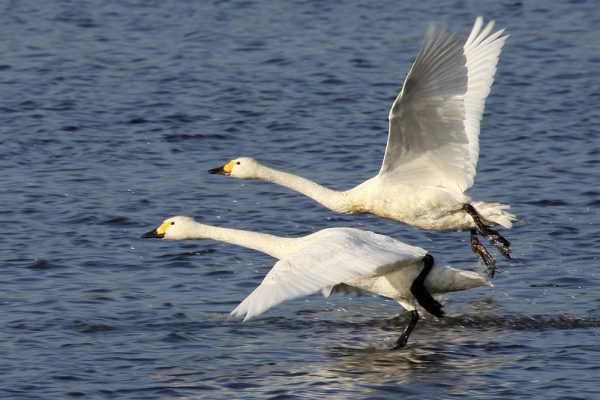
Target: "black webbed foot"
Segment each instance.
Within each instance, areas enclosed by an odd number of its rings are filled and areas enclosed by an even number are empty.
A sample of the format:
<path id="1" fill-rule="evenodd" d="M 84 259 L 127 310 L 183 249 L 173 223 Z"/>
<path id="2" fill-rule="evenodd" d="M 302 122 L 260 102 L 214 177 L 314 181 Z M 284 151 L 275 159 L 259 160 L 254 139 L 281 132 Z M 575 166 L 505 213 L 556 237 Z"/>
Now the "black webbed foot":
<path id="1" fill-rule="evenodd" d="M 510 254 L 510 242 L 501 235 L 501 234 L 487 226 L 483 223 L 480 216 L 471 204 L 464 204 L 462 209 L 466 212 L 473 218 L 477 231 L 489 241 L 503 256 L 512 261 Z M 472 247 L 474 252 L 479 255 L 479 251 L 476 251 L 473 244 L 473 234 L 471 237 Z M 484 256 L 481 256 L 484 262 L 489 266 Z M 489 255 L 486 249 L 483 250 Z"/>
<path id="2" fill-rule="evenodd" d="M 482 233 L 491 244 L 507 259 L 512 261 L 512 257 L 511 257 L 509 248 L 510 244 L 504 237 L 494 230 L 488 227 L 486 227 L 485 233 Z"/>
<path id="3" fill-rule="evenodd" d="M 496 263 L 494 259 L 483 245 L 478 239 L 477 235 L 476 230 L 472 229 L 471 232 L 471 247 L 477 258 L 483 261 L 487 268 L 488 275 L 492 278 L 495 274 L 496 270 Z"/>

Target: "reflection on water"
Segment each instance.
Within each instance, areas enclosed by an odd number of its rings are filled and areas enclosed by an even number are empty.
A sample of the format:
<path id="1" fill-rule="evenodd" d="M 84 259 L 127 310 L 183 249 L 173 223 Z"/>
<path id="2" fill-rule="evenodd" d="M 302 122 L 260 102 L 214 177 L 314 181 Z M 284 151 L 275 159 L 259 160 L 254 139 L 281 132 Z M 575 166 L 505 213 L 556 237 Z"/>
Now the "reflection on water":
<path id="1" fill-rule="evenodd" d="M 336 349 L 329 352 L 329 365 L 324 373 L 337 376 L 340 384 L 355 386 L 357 381 L 364 385 L 376 385 L 379 391 L 383 385 L 393 387 L 397 384 L 404 384 L 415 383 L 414 379 L 421 379 L 424 383 L 430 380 L 444 379 L 446 388 L 456 387 L 453 391 L 472 385 L 471 379 L 485 379 L 485 376 L 490 376 L 500 369 L 523 358 L 523 355 L 512 354 L 482 356 L 477 350 L 482 350 L 482 344 L 469 339 L 465 345 L 452 344 L 447 346 L 431 343 L 418 342 L 419 347 L 413 345 L 399 351 L 392 351 L 385 349 L 362 349 L 358 350 L 342 349 Z M 452 337 L 458 338 L 462 335 L 457 331 Z"/>
<path id="2" fill-rule="evenodd" d="M 274 317 L 260 318 L 248 323 L 227 319 L 222 315 L 214 315 L 214 327 L 202 326 L 206 329 L 217 329 L 225 327 L 229 338 L 215 366 L 173 366 L 153 375 L 156 382 L 174 387 L 204 391 L 213 395 L 230 395 L 232 390 L 243 390 L 248 393 L 265 393 L 266 387 L 272 388 L 271 394 L 288 395 L 305 392 L 327 394 L 333 387 L 338 396 L 357 394 L 372 396 L 386 392 L 404 394 L 426 394 L 433 396 L 439 392 L 460 396 L 476 393 L 485 393 L 492 386 L 508 395 L 519 393 L 536 393 L 534 389 L 526 389 L 513 382 L 490 384 L 522 364 L 543 365 L 543 360 L 535 355 L 546 346 L 549 332 L 596 329 L 600 326 L 600 318 L 581 318 L 567 315 L 553 316 L 506 316 L 495 314 L 469 315 L 459 314 L 439 319 L 427 317 L 419 323 L 407 347 L 400 350 L 390 349 L 406 322 L 405 316 L 389 318 L 377 317 L 365 319 L 354 313 L 360 308 L 346 307 L 343 315 L 335 315 L 334 310 L 302 309 L 297 313 L 305 317 Z M 228 359 L 237 359 L 241 354 L 247 362 L 225 371 L 217 367 Z M 482 306 L 481 301 L 461 305 L 461 310 L 470 310 L 474 313 Z M 539 378 L 539 385 L 545 385 L 555 377 L 542 374 Z M 562 359 L 576 362 L 581 355 L 565 353 Z M 294 355 L 293 349 L 299 347 L 306 349 L 313 345 L 315 350 Z M 282 337 L 294 341 L 280 347 Z M 265 357 L 270 361 L 265 363 L 254 362 Z M 187 326 L 178 329 L 193 330 L 193 326 Z M 485 301 L 491 310 L 494 302 Z M 221 382 L 216 387 L 206 382 Z M 524 379 L 516 375 L 515 380 Z"/>

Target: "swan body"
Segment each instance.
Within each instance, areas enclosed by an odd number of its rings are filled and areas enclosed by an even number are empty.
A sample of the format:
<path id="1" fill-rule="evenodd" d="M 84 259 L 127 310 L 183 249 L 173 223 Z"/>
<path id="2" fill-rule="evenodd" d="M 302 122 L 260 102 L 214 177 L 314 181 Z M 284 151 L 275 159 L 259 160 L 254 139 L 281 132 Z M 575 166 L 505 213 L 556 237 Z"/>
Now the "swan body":
<path id="1" fill-rule="evenodd" d="M 269 181 L 302 193 L 334 211 L 346 214 L 371 214 L 405 223 L 421 229 L 443 231 L 458 231 L 476 228 L 473 218 L 462 209 L 464 204 L 473 204 L 487 225 L 500 225 L 510 228 L 514 219 L 513 215 L 504 211 L 510 206 L 498 203 L 473 202 L 467 195 L 443 187 L 421 186 L 390 182 L 387 177 L 378 175 L 347 191 L 335 191 L 301 177 L 268 167 L 249 157 L 242 157 L 231 161 L 219 170 L 230 166 L 228 175 L 236 178 Z"/>
<path id="2" fill-rule="evenodd" d="M 507 211 L 509 205 L 494 202 L 490 203 L 472 201 L 464 192 L 473 185 L 479 153 L 479 130 L 486 100 L 493 82 L 499 56 L 507 37 L 502 30 L 493 32 L 493 21 L 484 26 L 482 17 L 478 17 L 467 40 L 463 41 L 441 28 L 429 28 L 420 51 L 389 113 L 389 134 L 382 165 L 378 174 L 354 188 L 344 191 L 331 190 L 304 178 L 265 166 L 250 157 L 238 158 L 208 172 L 243 179 L 258 179 L 281 185 L 308 196 L 333 211 L 349 214 L 361 214 L 368 213 L 398 221 L 426 230 L 450 231 L 471 230 L 472 234 L 477 231 L 485 236 L 509 258 L 508 242 L 495 231 L 485 230 L 487 226 L 499 225 L 510 228 L 517 217 Z"/>
<path id="3" fill-rule="evenodd" d="M 261 284 L 232 311 L 232 315 L 242 317 L 246 320 L 257 316 L 281 302 L 322 291 L 326 295 L 340 291 L 369 292 L 393 299 L 417 316 L 416 309 L 419 298 L 415 297 L 414 281 L 421 278 L 424 288 L 430 293 L 439 294 L 482 286 L 492 286 L 491 282 L 476 272 L 461 270 L 436 264 L 424 249 L 408 245 L 387 236 L 352 228 L 328 228 L 303 237 L 288 238 L 242 230 L 217 227 L 199 223 L 188 217 L 178 216 L 167 219 L 157 228 L 145 234 L 143 238 L 155 237 L 174 240 L 199 239 L 211 239 L 251 248 L 270 255 L 279 260 L 265 277 Z M 433 307 L 433 312 L 440 311 L 441 305 L 432 299 L 440 308 Z"/>

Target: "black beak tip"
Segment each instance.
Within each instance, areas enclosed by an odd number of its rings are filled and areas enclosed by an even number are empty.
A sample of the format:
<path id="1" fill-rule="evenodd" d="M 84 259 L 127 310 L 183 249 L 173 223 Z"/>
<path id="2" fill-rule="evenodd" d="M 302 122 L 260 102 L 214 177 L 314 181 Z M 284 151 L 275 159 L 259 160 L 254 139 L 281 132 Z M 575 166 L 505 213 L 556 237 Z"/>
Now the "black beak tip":
<path id="1" fill-rule="evenodd" d="M 152 230 L 152 231 L 146 233 L 142 235 L 141 234 L 141 238 L 161 238 L 161 236 L 156 233 L 156 230 Z"/>
<path id="2" fill-rule="evenodd" d="M 208 173 L 212 174 L 223 175 L 227 175 L 222 166 L 217 168 L 210 169 L 209 168 Z"/>

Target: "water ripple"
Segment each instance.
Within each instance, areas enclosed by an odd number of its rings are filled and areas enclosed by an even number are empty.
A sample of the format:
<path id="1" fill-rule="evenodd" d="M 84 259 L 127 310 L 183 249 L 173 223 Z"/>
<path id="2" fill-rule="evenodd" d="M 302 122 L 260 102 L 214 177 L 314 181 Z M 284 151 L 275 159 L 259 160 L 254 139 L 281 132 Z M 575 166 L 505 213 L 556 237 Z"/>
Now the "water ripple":
<path id="1" fill-rule="evenodd" d="M 15 1 L 0 14 L 0 31 L 6 39 L 0 69 L 3 95 L 0 101 L 2 174 L 3 260 L 0 343 L 2 354 L 0 397 L 11 398 L 399 398 L 597 398 L 599 307 L 597 262 L 600 258 L 597 229 L 599 197 L 597 168 L 600 158 L 598 96 L 598 14 L 595 2 L 478 2 L 510 34 L 486 108 L 476 182 L 469 194 L 475 199 L 509 203 L 520 220 L 510 231 L 500 228 L 510 239 L 519 264 L 501 262 L 494 288 L 471 290 L 443 297 L 449 316 L 438 320 L 424 314 L 403 351 L 389 349 L 408 321 L 395 302 L 369 296 L 358 298 L 314 296 L 290 301 L 245 324 L 227 314 L 259 284 L 275 261 L 266 255 L 210 241 L 148 241 L 138 237 L 171 215 L 190 215 L 209 223 L 293 237 L 331 226 L 353 226 L 384 233 L 425 248 L 456 267 L 476 269 L 465 233 L 424 232 L 376 217 L 337 215 L 282 187 L 209 175 L 205 171 L 237 156 L 248 156 L 343 191 L 377 174 L 385 147 L 388 111 L 415 56 L 428 21 L 445 21 L 463 37 L 475 12 L 451 3 L 360 2 L 95 2 L 58 2 Z"/>

